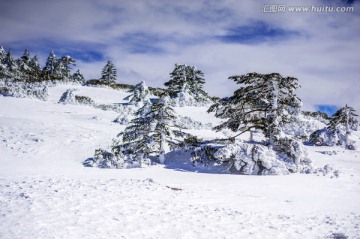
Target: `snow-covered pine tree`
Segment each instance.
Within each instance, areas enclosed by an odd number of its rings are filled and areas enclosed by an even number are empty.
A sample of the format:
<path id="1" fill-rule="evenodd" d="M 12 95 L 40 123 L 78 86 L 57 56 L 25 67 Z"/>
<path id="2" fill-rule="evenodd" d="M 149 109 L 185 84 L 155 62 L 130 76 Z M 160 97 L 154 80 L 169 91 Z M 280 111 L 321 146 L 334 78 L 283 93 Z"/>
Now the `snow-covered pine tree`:
<path id="1" fill-rule="evenodd" d="M 330 121 L 327 128 L 330 130 L 335 130 L 338 126 L 342 125 L 346 127 L 346 132 L 350 132 L 350 130 L 357 130 L 359 123 L 356 117 L 358 116 L 355 112 L 354 108 L 347 105 L 344 106 L 337 111 L 331 116 Z"/>
<path id="2" fill-rule="evenodd" d="M 109 60 L 105 66 L 104 67 L 102 71 L 102 75 L 100 80 L 105 83 L 109 84 L 113 84 L 116 83 L 117 77 L 117 71 L 113 62 Z"/>
<path id="3" fill-rule="evenodd" d="M 45 66 L 43 69 L 44 74 L 48 76 L 53 77 L 55 75 L 56 67 L 58 63 L 58 59 L 57 59 L 55 54 L 53 50 L 52 50 L 49 55 L 46 61 Z"/>
<path id="4" fill-rule="evenodd" d="M 270 144 L 274 145 L 277 137 L 281 132 L 281 126 L 288 122 L 291 115 L 298 111 L 301 106 L 301 100 L 295 95 L 295 90 L 300 87 L 296 78 L 290 77 L 283 77 L 277 73 L 265 74 L 251 73 L 243 75 L 228 77 L 233 80 L 238 84 L 242 85 L 239 89 L 235 91 L 233 96 L 225 98 L 214 104 L 209 108 L 208 112 L 215 112 L 216 117 L 229 119 L 215 128 L 217 130 L 228 128 L 235 132 L 239 132 L 239 135 L 245 132 L 255 129 L 261 130 L 268 139 Z"/>
<path id="5" fill-rule="evenodd" d="M 35 56 L 30 59 L 29 63 L 28 67 L 29 65 L 29 72 L 33 77 L 38 78 L 41 72 L 41 69 L 38 57 L 37 56 L 36 54 Z"/>
<path id="6" fill-rule="evenodd" d="M 6 55 L 3 61 L 3 63 L 6 67 L 8 70 L 13 72 L 17 70 L 17 65 L 15 60 L 12 55 L 11 50 L 9 50 Z"/>
<path id="7" fill-rule="evenodd" d="M 24 71 L 28 70 L 29 68 L 30 58 L 31 60 L 30 54 L 28 49 L 25 49 L 25 50 L 22 56 L 20 57 L 19 62 L 20 69 Z"/>
<path id="8" fill-rule="evenodd" d="M 239 89 L 235 91 L 233 96 L 225 98 L 214 104 L 209 108 L 208 112 L 215 112 L 215 116 L 227 120 L 214 128 L 218 131 L 227 128 L 238 133 L 235 137 L 243 133 L 251 131 L 256 129 L 262 131 L 265 137 L 269 139 L 269 145 L 274 148 L 285 150 L 283 144 L 290 144 L 295 149 L 291 151 L 301 150 L 295 147 L 301 147 L 300 143 L 288 138 L 286 140 L 283 136 L 282 129 L 283 125 L 289 122 L 292 115 L 296 114 L 299 110 L 301 106 L 301 100 L 295 95 L 295 90 L 301 86 L 298 83 L 298 79 L 291 77 L 283 77 L 277 73 L 266 74 L 252 73 L 242 75 L 228 77 L 233 80 L 238 84 L 242 85 Z M 295 152 L 286 152 L 287 154 L 295 155 Z M 293 160 L 298 162 L 297 158 Z"/>
<path id="9" fill-rule="evenodd" d="M 4 58 L 5 60 L 6 53 L 3 47 L 4 46 L 0 46 L 0 77 L 3 77 L 5 72 L 4 72 L 6 68 L 7 67 L 3 64 Z"/>
<path id="10" fill-rule="evenodd" d="M 152 138 L 156 147 L 160 162 L 162 165 L 165 161 L 165 154 L 170 149 L 175 147 L 180 142 L 175 140 L 175 137 L 181 135 L 181 133 L 178 129 L 173 123 L 176 118 L 175 112 L 168 103 L 169 100 L 168 97 L 161 98 L 152 105 L 151 110 L 148 115 L 152 116 L 151 120 L 154 124 L 152 125 L 153 129 Z M 173 127 L 177 128 L 174 131 Z"/>
<path id="11" fill-rule="evenodd" d="M 209 97 L 207 93 L 203 90 L 203 86 L 205 82 L 204 73 L 199 70 L 195 67 L 184 65 L 175 64 L 175 69 L 170 74 L 170 80 L 164 83 L 165 87 L 166 86 L 170 96 L 172 99 L 179 98 L 179 101 L 189 101 L 187 102 L 180 102 L 180 104 L 184 103 L 186 105 L 191 105 L 193 101 L 194 103 L 205 102 L 209 102 Z"/>
<path id="12" fill-rule="evenodd" d="M 344 106 L 334 113 L 334 114 L 330 119 L 330 121 L 327 128 L 328 130 L 335 131 L 339 129 L 337 128 L 341 125 L 345 127 L 345 143 L 347 147 L 349 144 L 349 136 L 352 130 L 357 130 L 359 125 L 359 121 L 355 118 L 358 116 L 355 112 L 354 108 L 351 107 L 347 105 Z"/>
<path id="13" fill-rule="evenodd" d="M 129 100 L 129 104 L 132 105 L 138 106 L 138 107 L 143 105 L 151 100 L 149 98 L 150 92 L 145 82 L 145 80 L 134 86 L 128 91 L 127 92 L 132 94 L 124 98 L 124 100 Z"/>
<path id="14" fill-rule="evenodd" d="M 125 155 L 129 155 L 130 157 L 140 161 L 145 159 L 150 155 L 158 155 L 160 163 L 164 163 L 165 159 L 165 153 L 171 148 L 175 147 L 180 141 L 176 140 L 176 137 L 181 136 L 181 133 L 173 123 L 176 118 L 175 114 L 172 108 L 168 104 L 167 96 L 159 99 L 151 105 L 148 102 L 135 113 L 136 118 L 131 121 L 128 127 L 126 127 L 125 131 L 119 134 L 122 138 L 123 143 L 114 147 L 113 150 L 116 152 L 120 152 Z"/>
<path id="15" fill-rule="evenodd" d="M 6 52 L 4 48 L 2 48 L 4 47 L 0 45 L 0 62 L 2 62 L 2 61 L 5 57 L 6 56 Z"/>
<path id="16" fill-rule="evenodd" d="M 152 146 L 151 148 L 152 140 L 150 134 L 151 130 L 150 117 L 149 112 L 151 107 L 150 104 L 146 104 L 135 112 L 135 118 L 131 120 L 129 124 L 122 133 L 118 134 L 121 138 L 120 144 L 113 146 L 113 150 L 116 155 L 125 155 L 133 162 L 137 162 L 137 164 L 142 165 L 147 162 L 148 162 L 147 158 L 153 151 Z"/>
<path id="17" fill-rule="evenodd" d="M 82 74 L 79 69 L 72 75 L 72 80 L 81 84 L 84 84 L 85 83 L 85 79 L 83 75 Z"/>
<path id="18" fill-rule="evenodd" d="M 75 66 L 75 60 L 70 57 L 70 56 L 67 55 L 62 57 L 58 60 L 58 64 L 56 66 L 55 70 L 55 74 L 59 76 L 60 78 L 64 79 L 68 79 L 70 78 L 70 74 L 71 68 L 70 66 Z"/>

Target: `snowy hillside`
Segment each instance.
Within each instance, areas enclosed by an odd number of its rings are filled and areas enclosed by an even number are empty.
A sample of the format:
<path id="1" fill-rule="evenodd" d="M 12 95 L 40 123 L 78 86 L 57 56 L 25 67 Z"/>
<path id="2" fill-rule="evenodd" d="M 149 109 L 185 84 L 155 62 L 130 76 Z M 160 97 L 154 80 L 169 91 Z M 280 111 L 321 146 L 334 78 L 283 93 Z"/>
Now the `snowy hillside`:
<path id="1" fill-rule="evenodd" d="M 124 169 L 102 169 L 94 167 L 84 167 L 83 162 L 94 155 L 95 149 L 110 147 L 112 140 L 127 127 L 114 121 L 121 113 L 121 104 L 128 93 L 107 88 L 88 87 L 76 85 L 59 85 L 48 89 L 49 94 L 46 101 L 35 99 L 0 96 L 0 239 L 31 238 L 360 238 L 360 132 L 356 131 L 354 136 L 357 141 L 357 150 L 346 150 L 342 147 L 306 146 L 317 173 L 307 174 L 298 173 L 280 176 L 248 176 L 222 173 L 218 170 L 201 166 L 193 167 L 188 152 L 172 152 L 168 154 L 164 165 L 157 164 L 146 168 Z M 175 112 L 181 116 L 184 124 L 190 119 L 198 124 L 191 129 L 185 131 L 206 140 L 231 136 L 227 130 L 216 132 L 209 129 L 218 124 L 220 120 L 213 115 L 206 113 L 208 107 L 175 107 Z M 67 104 L 58 103 L 66 89 L 76 89 L 74 95 L 90 97 L 96 105 L 103 106 Z M 323 123 L 304 118 L 301 127 L 289 126 L 307 136 L 319 127 L 324 127 Z M 242 139 L 248 139 L 250 135 L 244 134 Z"/>

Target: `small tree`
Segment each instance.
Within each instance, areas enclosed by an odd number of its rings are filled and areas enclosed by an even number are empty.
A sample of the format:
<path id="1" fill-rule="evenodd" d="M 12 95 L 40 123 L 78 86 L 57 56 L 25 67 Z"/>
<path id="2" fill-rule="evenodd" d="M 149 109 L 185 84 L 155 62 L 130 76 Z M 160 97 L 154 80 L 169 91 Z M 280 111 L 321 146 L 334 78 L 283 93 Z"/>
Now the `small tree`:
<path id="1" fill-rule="evenodd" d="M 72 75 L 72 80 L 76 82 L 78 82 L 82 84 L 85 83 L 85 79 L 83 75 L 82 74 L 79 69 Z"/>
<path id="2" fill-rule="evenodd" d="M 348 138 L 352 130 L 357 130 L 359 123 L 356 117 L 359 116 L 355 114 L 355 110 L 351 107 L 347 105 L 346 106 L 341 108 L 337 111 L 334 114 L 330 119 L 330 121 L 327 128 L 329 130 L 335 131 L 341 125 L 345 127 L 345 143 L 347 147 L 349 144 L 349 140 Z"/>
<path id="3" fill-rule="evenodd" d="M 4 50 L 3 46 L 0 45 L 0 62 L 1 64 L 6 55 L 6 51 Z"/>
<path id="4" fill-rule="evenodd" d="M 102 71 L 101 81 L 108 84 L 112 84 L 116 83 L 117 77 L 117 71 L 113 63 L 109 60 L 105 66 L 104 67 Z"/>
<path id="5" fill-rule="evenodd" d="M 37 56 L 36 54 L 35 56 L 30 59 L 29 64 L 29 72 L 32 76 L 36 78 L 40 75 L 41 71 L 41 69 L 38 57 Z"/>
<path id="6" fill-rule="evenodd" d="M 195 67 L 191 67 L 186 65 L 181 65 L 175 64 L 175 68 L 171 74 L 170 72 L 170 80 L 163 84 L 168 88 L 169 94 L 171 98 L 178 98 L 181 100 L 185 100 L 199 102 L 209 102 L 209 97 L 207 93 L 203 90 L 203 86 L 205 82 L 204 73 L 199 70 Z"/>
<path id="7" fill-rule="evenodd" d="M 57 64 L 58 64 L 58 59 L 57 59 L 55 54 L 53 50 L 52 50 L 49 55 L 46 61 L 45 66 L 43 69 L 44 74 L 49 76 L 52 77 L 54 76 Z"/>
<path id="8" fill-rule="evenodd" d="M 3 63 L 6 67 L 8 70 L 13 72 L 17 70 L 17 66 L 16 62 L 13 57 L 11 51 L 12 50 L 9 50 L 6 55 L 4 59 L 3 58 Z"/>
<path id="9" fill-rule="evenodd" d="M 134 86 L 128 91 L 127 92 L 132 94 L 124 98 L 124 100 L 129 100 L 129 104 L 139 106 L 141 106 L 150 100 L 149 98 L 150 92 L 147 86 L 144 81 L 143 81 Z"/>
<path id="10" fill-rule="evenodd" d="M 152 154 L 158 155 L 160 163 L 164 163 L 165 159 L 165 154 L 169 148 L 175 147 L 180 141 L 175 140 L 177 136 L 181 136 L 181 133 L 173 123 L 176 117 L 174 111 L 167 103 L 167 97 L 158 100 L 151 105 L 147 103 L 135 113 L 136 118 L 133 119 L 128 127 L 126 127 L 125 131 L 119 134 L 122 138 L 123 143 L 114 147 L 114 151 L 134 158 L 140 161 Z"/>
<path id="11" fill-rule="evenodd" d="M 25 50 L 22 56 L 20 57 L 19 62 L 20 70 L 25 71 L 29 70 L 29 65 L 31 58 L 30 59 L 30 54 L 28 49 L 25 49 Z"/>
<path id="12" fill-rule="evenodd" d="M 75 60 L 70 57 L 71 56 L 66 55 L 66 56 L 61 57 L 56 66 L 56 74 L 63 79 L 71 78 L 70 77 L 71 66 L 75 66 Z"/>

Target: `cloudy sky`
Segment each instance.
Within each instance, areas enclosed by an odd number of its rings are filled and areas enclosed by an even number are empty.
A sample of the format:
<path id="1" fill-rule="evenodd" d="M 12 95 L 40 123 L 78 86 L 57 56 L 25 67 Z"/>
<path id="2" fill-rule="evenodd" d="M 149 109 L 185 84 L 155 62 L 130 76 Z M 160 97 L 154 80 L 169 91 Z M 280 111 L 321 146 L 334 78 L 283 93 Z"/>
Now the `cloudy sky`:
<path id="1" fill-rule="evenodd" d="M 168 78 L 176 63 L 194 65 L 205 73 L 207 91 L 212 95 L 223 97 L 231 95 L 237 86 L 227 78 L 232 75 L 253 72 L 265 73 L 278 72 L 284 76 L 298 77 L 302 88 L 297 92 L 303 100 L 305 109 L 331 109 L 348 104 L 354 106 L 360 113 L 360 2 L 355 0 L 247 0 L 72 0 L 3 0 L 0 6 L 0 43 L 7 51 L 10 47 L 16 56 L 20 56 L 26 47 L 32 55 L 38 54 L 43 65 L 51 49 L 59 56 L 69 55 L 76 59 L 77 66 L 88 79 L 100 77 L 101 70 L 108 59 L 113 60 L 118 70 L 118 82 L 133 84 L 145 80 L 148 85 L 161 87 Z M 289 8 L 294 6 L 307 7 L 335 7 L 354 7 L 352 12 L 290 12 Z M 285 5 L 285 11 L 278 12 L 274 4 Z"/>

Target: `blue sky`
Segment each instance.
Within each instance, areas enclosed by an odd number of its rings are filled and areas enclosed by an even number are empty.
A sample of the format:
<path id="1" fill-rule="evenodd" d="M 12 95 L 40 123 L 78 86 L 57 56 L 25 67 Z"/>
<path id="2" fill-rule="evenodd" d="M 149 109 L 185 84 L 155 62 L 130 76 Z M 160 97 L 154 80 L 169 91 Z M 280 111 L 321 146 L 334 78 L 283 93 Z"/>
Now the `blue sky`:
<path id="1" fill-rule="evenodd" d="M 48 0 L 14 0 L 2 2 L 0 10 L 0 43 L 7 51 L 10 47 L 18 57 L 27 47 L 32 55 L 37 54 L 43 63 L 52 49 L 58 56 L 69 55 L 77 60 L 77 65 L 88 79 L 99 77 L 102 68 L 108 59 L 114 61 L 118 70 L 118 81 L 133 84 L 145 80 L 148 85 L 161 86 L 167 81 L 175 63 L 195 65 L 205 73 L 206 87 L 210 94 L 220 96 L 230 96 L 237 86 L 226 78 L 232 75 L 253 72 L 267 73 L 278 72 L 285 76 L 293 76 L 298 78 L 302 87 L 298 92 L 303 101 L 305 110 L 318 110 L 320 105 L 340 107 L 346 104 L 353 106 L 360 112 L 360 31 L 360 1 L 332 0 L 288 0 L 284 1 L 272 0 L 185 0 L 181 1 L 159 0 L 75 0 L 52 1 Z M 287 6 L 353 6 L 355 11 L 349 13 L 303 12 L 266 13 L 261 11 L 266 5 L 280 3 Z"/>

